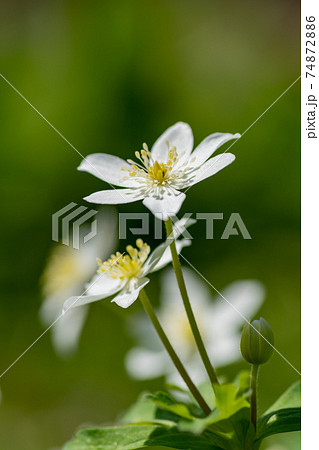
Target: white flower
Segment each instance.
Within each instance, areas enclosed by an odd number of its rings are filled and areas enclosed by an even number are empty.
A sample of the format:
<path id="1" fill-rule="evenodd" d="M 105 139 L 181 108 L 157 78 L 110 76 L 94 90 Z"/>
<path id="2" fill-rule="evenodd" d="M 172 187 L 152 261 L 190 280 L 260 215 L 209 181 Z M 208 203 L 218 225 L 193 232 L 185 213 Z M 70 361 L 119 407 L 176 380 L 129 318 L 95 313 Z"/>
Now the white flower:
<path id="1" fill-rule="evenodd" d="M 207 284 L 189 268 L 183 268 L 186 284 L 196 319 L 204 341 L 208 354 L 211 358 L 214 367 L 222 367 L 241 359 L 239 346 L 241 329 L 245 321 L 220 295 L 213 298 Z M 162 288 L 160 306 L 157 312 L 158 317 L 178 355 L 184 363 L 195 382 L 201 382 L 205 380 L 205 370 L 198 354 L 187 318 L 185 313 L 173 270 L 164 272 L 161 282 Z M 172 364 L 166 353 L 162 349 L 161 344 L 151 325 L 144 316 L 135 317 L 129 322 L 132 333 L 136 336 L 139 345 L 128 352 L 126 359 L 126 366 L 129 373 L 134 379 L 145 379 L 166 375 L 171 382 L 179 383 L 181 379 L 176 380 L 176 373 Z M 245 317 L 249 319 L 255 314 L 262 304 L 264 297 L 264 289 L 260 282 L 251 280 L 235 281 L 222 291 L 222 295 Z"/>
<path id="2" fill-rule="evenodd" d="M 67 297 L 73 295 L 79 295 L 84 291 L 85 285 L 92 277 L 96 270 L 96 254 L 107 256 L 113 249 L 117 240 L 116 233 L 116 216 L 114 210 L 99 211 L 97 223 L 98 224 L 97 235 L 86 243 L 81 245 L 79 250 L 60 244 L 54 247 L 46 266 L 42 278 L 42 290 L 45 297 L 40 309 L 40 318 L 45 327 L 49 326 L 61 315 L 61 311 L 64 302 Z M 52 339 L 54 348 L 59 355 L 64 357 L 70 355 L 75 352 L 87 314 L 89 308 L 85 307 L 71 312 L 58 320 L 52 328 Z M 87 228 L 82 226 L 81 231 L 86 234 Z"/>
<path id="3" fill-rule="evenodd" d="M 99 269 L 97 274 L 88 285 L 85 295 L 71 297 L 64 303 L 63 310 L 66 313 L 70 308 L 83 305 L 112 296 L 112 302 L 116 302 L 120 306 L 124 308 L 128 307 L 138 298 L 140 290 L 148 284 L 150 280 L 147 275 L 160 269 L 172 261 L 169 245 L 172 238 L 176 239 L 183 233 L 184 229 L 196 221 L 192 219 L 182 219 L 175 223 L 173 229 L 173 236 L 169 238 L 150 253 L 150 247 L 139 238 L 136 242 L 137 248 L 133 248 L 130 244 L 126 248 L 127 254 L 117 252 L 104 262 L 98 259 Z M 182 239 L 176 241 L 176 247 L 179 254 L 182 248 L 191 244 L 190 240 Z"/>
<path id="4" fill-rule="evenodd" d="M 186 196 L 180 190 L 185 189 L 213 175 L 234 161 L 235 156 L 229 153 L 225 153 L 209 159 L 212 154 L 222 145 L 232 139 L 238 139 L 241 134 L 215 133 L 205 138 L 193 152 L 193 135 L 189 124 L 179 122 L 166 130 L 157 140 L 150 151 L 145 143 L 141 152 L 134 152 L 139 162 L 135 162 L 131 160 L 125 161 L 118 157 L 107 154 L 91 154 L 84 159 L 77 170 L 86 171 L 111 184 L 126 188 L 100 191 L 85 197 L 86 201 L 99 204 L 113 204 L 128 203 L 143 199 L 143 204 L 159 219 L 165 220 L 169 217 L 177 214 Z"/>

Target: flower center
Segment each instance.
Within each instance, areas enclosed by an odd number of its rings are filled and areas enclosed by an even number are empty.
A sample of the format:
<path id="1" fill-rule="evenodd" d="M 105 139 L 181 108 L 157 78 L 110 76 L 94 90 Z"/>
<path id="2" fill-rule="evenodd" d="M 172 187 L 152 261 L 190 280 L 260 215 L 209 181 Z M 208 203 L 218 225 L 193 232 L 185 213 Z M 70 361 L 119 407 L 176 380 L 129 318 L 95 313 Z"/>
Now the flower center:
<path id="1" fill-rule="evenodd" d="M 142 239 L 137 239 L 136 244 L 138 248 L 134 248 L 130 245 L 126 246 L 127 255 L 123 255 L 119 252 L 117 252 L 110 257 L 107 261 L 103 262 L 99 258 L 97 261 L 99 266 L 98 273 L 107 273 L 107 275 L 114 279 L 129 279 L 137 276 L 140 272 L 144 263 L 146 260 L 150 252 L 150 247 L 145 243 L 143 243 Z"/>
<path id="2" fill-rule="evenodd" d="M 63 289 L 67 289 L 76 282 L 82 283 L 90 275 L 91 265 L 84 266 L 77 250 L 70 247 L 57 246 L 53 251 L 41 279 L 44 295 L 52 295 Z"/>
<path id="3" fill-rule="evenodd" d="M 174 310 L 176 311 L 169 310 L 169 317 L 166 317 L 165 323 L 167 328 L 167 333 L 175 343 L 177 348 L 178 349 L 185 353 L 192 353 L 195 349 L 195 345 L 193 336 L 188 320 L 180 310 Z"/>
<path id="4" fill-rule="evenodd" d="M 130 177 L 143 178 L 143 180 L 159 185 L 165 184 L 169 179 L 173 178 L 171 173 L 175 164 L 178 159 L 178 155 L 175 147 L 169 148 L 169 144 L 167 141 L 168 151 L 168 158 L 166 163 L 155 161 L 153 160 L 150 152 L 147 145 L 144 142 L 143 148 L 140 152 L 136 150 L 135 154 L 136 158 L 141 162 L 137 163 L 129 159 L 127 160 L 131 167 L 122 167 L 122 171 L 128 171 Z M 128 177 L 124 177 L 123 180 L 129 179 Z"/>
<path id="5" fill-rule="evenodd" d="M 194 341 L 193 334 L 188 321 L 186 318 L 180 318 L 180 320 L 177 320 L 176 326 L 177 328 L 176 332 L 179 334 L 179 338 L 184 341 L 187 346 L 191 348 L 195 347 L 194 346 Z"/>

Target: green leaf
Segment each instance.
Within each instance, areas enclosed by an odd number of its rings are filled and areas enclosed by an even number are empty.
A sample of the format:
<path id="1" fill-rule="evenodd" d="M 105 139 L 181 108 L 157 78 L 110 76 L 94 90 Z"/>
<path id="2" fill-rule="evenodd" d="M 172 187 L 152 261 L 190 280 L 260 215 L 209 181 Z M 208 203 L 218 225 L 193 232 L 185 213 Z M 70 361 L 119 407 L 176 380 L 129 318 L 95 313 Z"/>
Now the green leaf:
<path id="1" fill-rule="evenodd" d="M 300 406 L 301 402 L 300 387 L 300 382 L 297 382 L 290 387 L 265 413 L 258 421 L 257 430 L 257 438 L 254 445 L 254 448 L 259 448 L 260 442 L 266 437 L 275 434 L 294 431 L 299 431 L 301 427 L 301 410 Z"/>
<path id="2" fill-rule="evenodd" d="M 261 442 L 266 437 L 274 434 L 290 432 L 295 431 L 299 431 L 301 428 L 301 408 L 286 408 L 271 413 L 265 416 L 258 421 L 257 434 L 257 438 L 254 443 L 253 449 L 258 449 Z"/>
<path id="3" fill-rule="evenodd" d="M 301 405 L 301 385 L 300 381 L 297 381 L 288 388 L 276 401 L 264 414 L 264 416 L 274 411 L 285 408 L 293 408 L 300 407 Z"/>
<path id="4" fill-rule="evenodd" d="M 155 394 L 149 394 L 148 399 L 152 401 L 157 407 L 170 412 L 182 418 L 192 420 L 194 417 L 190 412 L 187 406 L 183 403 L 176 402 L 176 400 L 168 394 L 163 392 L 158 392 Z"/>
<path id="5" fill-rule="evenodd" d="M 120 421 L 126 423 L 139 422 L 148 421 L 152 421 L 155 417 L 156 406 L 148 398 L 146 393 L 142 393 L 134 404 L 125 412 Z"/>
<path id="6" fill-rule="evenodd" d="M 193 418 L 193 422 L 189 425 L 188 429 L 196 433 L 200 433 L 206 428 L 211 425 L 228 418 L 235 414 L 242 409 L 249 409 L 249 404 L 247 400 L 243 397 L 237 396 L 238 392 L 238 388 L 234 385 L 230 384 L 226 384 L 222 385 L 216 385 L 215 387 L 216 407 L 208 417 L 202 418 Z M 188 426 L 183 423 L 184 428 Z"/>
<path id="7" fill-rule="evenodd" d="M 242 395 L 248 398 L 250 391 L 250 371 L 246 370 L 242 370 L 244 371 L 239 372 L 235 379 L 234 378 L 233 384 L 237 386 L 238 387 L 237 396 L 237 397 Z"/>
<path id="8" fill-rule="evenodd" d="M 248 399 L 249 391 L 249 378 L 247 373 L 243 372 L 235 379 L 234 384 L 215 385 L 215 399 L 211 403 L 215 405 L 209 417 L 204 417 L 196 404 L 191 401 L 184 403 L 175 399 L 172 395 L 162 392 L 141 395 L 136 404 L 131 407 L 121 420 L 126 425 L 101 428 L 86 429 L 79 431 L 74 439 L 65 445 L 64 450 L 132 450 L 142 448 L 162 447 L 185 450 L 229 450 L 258 449 L 263 439 L 271 434 L 300 430 L 300 383 L 295 383 L 272 405 L 258 421 L 257 436 L 250 420 L 250 407 Z M 211 388 L 207 387 L 207 395 L 212 396 Z"/>
<path id="9" fill-rule="evenodd" d="M 223 385 L 217 385 L 215 388 L 216 406 L 220 412 L 219 419 L 220 420 L 230 417 L 243 408 L 249 408 L 250 405 L 246 399 L 240 395 L 238 395 L 239 392 L 237 386 L 230 384 L 225 384 Z"/>
<path id="10" fill-rule="evenodd" d="M 64 450 L 131 450 L 148 447 L 157 446 L 165 446 L 169 448 L 189 450 L 223 450 L 223 448 L 214 446 L 209 438 L 209 435 L 195 436 L 189 433 L 181 433 L 174 427 L 166 427 L 162 425 L 152 424 L 131 424 L 133 425 L 117 426 L 104 428 L 88 429 L 82 430 L 77 433 L 75 438 L 64 446 Z"/>
<path id="11" fill-rule="evenodd" d="M 245 397 L 238 396 L 238 392 L 242 390 L 242 384 L 235 385 L 229 384 L 215 386 L 216 407 L 208 417 L 202 418 L 195 418 L 191 421 L 181 421 L 178 425 L 179 429 L 183 431 L 189 431 L 196 434 L 200 434 L 205 430 L 211 433 L 214 443 L 221 445 L 223 442 L 223 448 L 232 450 L 245 448 L 247 442 L 251 443 L 254 439 L 255 435 L 254 430 L 250 422 L 250 407 L 248 402 Z"/>
<path id="12" fill-rule="evenodd" d="M 130 407 L 121 418 L 120 422 L 125 424 L 129 423 L 148 422 L 167 422 L 172 424 L 176 421 L 176 417 L 169 413 L 165 411 L 159 409 L 157 405 L 149 398 L 149 394 L 144 393 L 138 398 L 137 402 Z"/>
<path id="13" fill-rule="evenodd" d="M 165 389 L 167 389 L 169 391 L 174 391 L 182 393 L 190 397 L 190 393 L 188 389 L 182 387 L 173 383 L 171 383 L 165 382 L 164 387 L 165 385 Z"/>
<path id="14" fill-rule="evenodd" d="M 171 396 L 163 392 L 159 392 L 153 395 L 147 394 L 142 395 L 138 400 L 136 404 L 131 407 L 122 419 L 122 422 L 131 422 L 144 421 L 155 422 L 158 424 L 168 425 L 173 426 L 177 424 L 178 432 L 183 432 L 183 430 L 179 430 L 178 425 L 183 421 L 189 423 L 198 418 L 192 415 L 188 408 L 189 406 L 191 408 L 196 406 L 191 404 L 186 405 L 178 402 Z M 209 441 L 211 446 L 217 446 L 217 448 L 225 448 L 223 439 L 210 433 L 209 434 Z M 196 407 L 196 412 L 201 411 Z M 193 433 L 193 429 L 189 431 Z"/>

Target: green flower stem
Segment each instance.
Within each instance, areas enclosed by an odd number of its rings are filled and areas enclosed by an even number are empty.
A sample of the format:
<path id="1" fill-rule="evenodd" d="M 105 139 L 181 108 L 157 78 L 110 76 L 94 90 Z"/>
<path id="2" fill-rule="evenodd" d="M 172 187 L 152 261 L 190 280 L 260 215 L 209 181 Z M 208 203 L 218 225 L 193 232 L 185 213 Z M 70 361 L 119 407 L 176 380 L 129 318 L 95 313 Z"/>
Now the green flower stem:
<path id="1" fill-rule="evenodd" d="M 145 310 L 153 324 L 164 346 L 172 360 L 176 368 L 182 377 L 191 392 L 198 403 L 205 413 L 207 415 L 211 414 L 211 410 L 202 396 L 194 384 L 176 353 L 172 346 L 159 321 L 152 306 L 150 301 L 147 296 L 144 290 L 142 289 L 139 294 L 140 300 Z"/>
<path id="2" fill-rule="evenodd" d="M 174 269 L 176 276 L 177 281 L 184 305 L 185 309 L 191 328 L 197 347 L 211 382 L 214 389 L 214 384 L 219 384 L 215 371 L 211 363 L 198 328 L 188 295 L 183 275 L 179 258 L 176 247 L 175 240 L 173 240 L 170 246 L 172 256 L 172 260 Z M 173 231 L 173 226 L 170 217 L 165 223 L 167 235 L 168 237 L 172 235 Z"/>
<path id="3" fill-rule="evenodd" d="M 258 372 L 259 366 L 260 365 L 254 364 L 251 369 L 251 421 L 256 431 L 257 425 L 257 376 Z"/>

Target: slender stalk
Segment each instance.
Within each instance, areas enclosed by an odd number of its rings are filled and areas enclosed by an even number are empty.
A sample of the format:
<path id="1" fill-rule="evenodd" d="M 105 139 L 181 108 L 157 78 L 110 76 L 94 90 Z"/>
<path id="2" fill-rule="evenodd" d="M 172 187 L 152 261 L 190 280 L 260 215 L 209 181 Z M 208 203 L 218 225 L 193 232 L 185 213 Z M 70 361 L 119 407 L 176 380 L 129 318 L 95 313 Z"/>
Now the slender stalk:
<path id="1" fill-rule="evenodd" d="M 207 415 L 211 414 L 211 410 L 197 388 L 194 384 L 176 353 L 156 316 L 155 312 L 144 290 L 142 289 L 139 295 L 140 300 L 145 310 L 153 324 L 165 348 L 172 360 L 176 368 L 182 377 L 191 392 L 198 403 L 205 413 Z"/>
<path id="2" fill-rule="evenodd" d="M 177 281 L 184 305 L 185 309 L 190 325 L 197 347 L 204 365 L 213 387 L 214 389 L 214 384 L 219 384 L 215 371 L 211 363 L 198 328 L 188 295 L 183 275 L 179 258 L 176 247 L 175 240 L 172 240 L 172 242 L 170 245 L 171 252 L 173 265 L 176 276 Z M 172 235 L 173 231 L 173 226 L 170 217 L 165 223 L 167 235 L 168 237 Z"/>
<path id="3" fill-rule="evenodd" d="M 251 421 L 256 431 L 257 425 L 257 377 L 259 366 L 255 364 L 253 364 L 251 370 Z"/>

